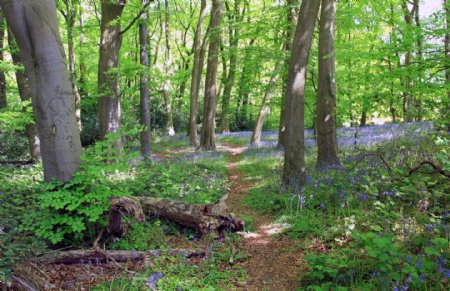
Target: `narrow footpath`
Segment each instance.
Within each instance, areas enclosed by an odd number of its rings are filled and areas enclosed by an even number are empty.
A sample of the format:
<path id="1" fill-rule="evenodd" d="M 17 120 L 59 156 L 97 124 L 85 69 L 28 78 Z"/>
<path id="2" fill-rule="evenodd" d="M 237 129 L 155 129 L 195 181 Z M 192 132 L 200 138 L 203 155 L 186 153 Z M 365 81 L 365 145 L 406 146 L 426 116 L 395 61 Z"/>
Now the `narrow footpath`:
<path id="1" fill-rule="evenodd" d="M 237 216 L 242 215 L 252 218 L 252 225 L 256 231 L 252 232 L 247 232 L 243 234 L 242 247 L 241 251 L 249 256 L 243 261 L 238 264 L 246 269 L 249 276 L 245 285 L 237 289 L 240 290 L 273 290 L 277 291 L 284 290 L 295 290 L 299 285 L 298 276 L 303 272 L 306 265 L 301 251 L 296 246 L 295 241 L 285 236 L 277 234 L 283 231 L 286 226 L 278 224 L 273 224 L 270 217 L 264 216 L 244 205 L 244 200 L 249 190 L 254 186 L 238 168 L 238 164 L 241 158 L 241 154 L 245 149 L 245 147 L 228 146 L 224 148 L 230 154 L 230 160 L 228 164 L 230 189 L 227 204 L 231 212 Z"/>

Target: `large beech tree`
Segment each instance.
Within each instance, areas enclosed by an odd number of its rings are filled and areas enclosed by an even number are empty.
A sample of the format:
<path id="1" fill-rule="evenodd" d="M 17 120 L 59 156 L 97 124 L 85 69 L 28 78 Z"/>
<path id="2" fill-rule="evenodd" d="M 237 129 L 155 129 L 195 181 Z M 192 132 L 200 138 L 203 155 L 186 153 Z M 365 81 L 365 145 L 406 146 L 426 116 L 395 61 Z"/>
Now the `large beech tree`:
<path id="1" fill-rule="evenodd" d="M 57 19 L 56 5 L 54 0 L 1 0 L 0 3 L 12 31 L 16 39 L 27 73 L 34 114 L 41 143 L 41 151 L 44 170 L 44 175 L 46 182 L 55 179 L 63 183 L 70 180 L 79 167 L 80 162 L 81 148 L 80 136 L 75 114 L 75 101 L 69 77 L 64 50 L 59 31 Z"/>
<path id="2" fill-rule="evenodd" d="M 285 144 L 283 144 L 285 149 L 283 173 L 283 185 L 287 187 L 292 187 L 304 184 L 306 180 L 306 171 L 304 153 L 304 102 L 307 70 L 309 57 L 314 29 L 320 4 L 320 0 L 312 0 L 308 1 L 302 1 L 293 43 L 292 46 L 291 57 L 289 65 L 288 78 L 286 95 L 285 116 L 286 125 L 285 136 Z"/>
<path id="3" fill-rule="evenodd" d="M 336 0 L 322 0 L 321 13 L 319 27 L 319 76 L 317 100 L 316 110 L 318 155 L 317 166 L 320 169 L 335 165 L 340 165 L 338 155 L 336 133 L 336 91 L 335 68 L 334 36 L 335 32 L 336 6 Z"/>
<path id="4" fill-rule="evenodd" d="M 205 86 L 204 113 L 201 140 L 201 148 L 208 150 L 213 150 L 216 148 L 215 143 L 215 124 L 216 102 L 216 96 L 217 92 L 216 88 L 217 72 L 219 56 L 219 51 L 221 32 L 220 28 L 222 13 L 222 5 L 221 0 L 213 0 L 213 4 L 211 10 L 210 37 L 206 77 Z"/>

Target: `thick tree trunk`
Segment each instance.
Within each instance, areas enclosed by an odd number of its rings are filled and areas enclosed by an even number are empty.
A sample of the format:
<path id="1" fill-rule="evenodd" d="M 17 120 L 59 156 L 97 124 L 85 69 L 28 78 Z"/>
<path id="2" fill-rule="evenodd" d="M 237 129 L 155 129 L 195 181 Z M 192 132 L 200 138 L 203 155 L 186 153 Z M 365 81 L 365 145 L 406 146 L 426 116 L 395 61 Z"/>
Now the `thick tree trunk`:
<path id="1" fill-rule="evenodd" d="M 306 76 L 308 63 L 314 29 L 320 4 L 320 0 L 312 0 L 310 1 L 302 1 L 299 18 L 294 38 L 288 75 L 288 79 L 286 97 L 286 133 L 283 175 L 283 186 L 290 188 L 305 184 L 306 178 L 306 170 L 304 154 L 304 101 L 306 81 Z"/>
<path id="2" fill-rule="evenodd" d="M 28 139 L 29 145 L 30 155 L 32 159 L 36 161 L 41 159 L 40 146 L 40 142 L 35 123 L 26 125 L 26 134 Z M 22 69 L 17 69 L 15 73 L 16 77 L 16 80 L 20 97 L 22 102 L 30 101 L 31 97 L 28 85 L 28 81 L 26 76 Z M 11 57 L 14 65 L 18 67 L 24 65 L 21 58 L 16 44 L 11 29 L 9 29 L 8 34 L 8 44 L 10 48 Z M 26 108 L 23 109 L 26 110 Z"/>
<path id="3" fill-rule="evenodd" d="M 319 76 L 317 102 L 316 111 L 318 155 L 317 164 L 318 169 L 324 169 L 330 166 L 340 166 L 340 162 L 338 156 L 338 150 L 336 134 L 336 94 L 335 63 L 334 40 L 335 30 L 336 8 L 336 0 L 322 0 L 319 36 Z"/>
<path id="4" fill-rule="evenodd" d="M 80 136 L 75 114 L 75 104 L 62 43 L 58 27 L 55 0 L 21 0 L 13 1 L 1 0 L 0 4 L 19 46 L 28 77 L 33 106 L 33 110 L 41 143 L 41 150 L 45 180 L 50 182 L 53 178 L 63 183 L 70 180 L 79 167 L 80 162 L 81 148 Z"/>
<path id="5" fill-rule="evenodd" d="M 216 147 L 215 142 L 215 124 L 216 102 L 216 85 L 219 54 L 219 50 L 221 34 L 220 23 L 221 25 L 222 9 L 222 0 L 213 0 L 212 10 L 211 8 L 210 38 L 205 86 L 204 113 L 201 140 L 201 148 L 205 150 L 215 150 Z"/>
<path id="6" fill-rule="evenodd" d="M 150 108 L 150 102 L 148 80 L 147 72 L 148 72 L 147 68 L 149 65 L 148 42 L 147 22 L 148 14 L 144 12 L 141 16 L 141 21 L 139 25 L 140 58 L 141 69 L 142 71 L 140 75 L 140 124 L 144 127 L 140 134 L 141 152 L 141 156 L 149 156 L 151 152 L 151 131 Z M 142 0 L 142 4 L 145 6 L 149 0 Z"/>
<path id="7" fill-rule="evenodd" d="M 261 140 L 261 134 L 264 123 L 265 118 L 270 112 L 270 101 L 272 97 L 275 88 L 275 84 L 277 83 L 282 62 L 280 62 L 276 67 L 266 87 L 266 91 L 263 98 L 261 108 L 259 112 L 257 120 L 255 124 L 255 128 L 254 128 L 250 142 L 250 146 L 259 147 Z"/>
<path id="8" fill-rule="evenodd" d="M 138 222 L 142 222 L 146 216 L 150 215 L 155 217 L 164 218 L 189 228 L 195 229 L 200 236 L 210 232 L 216 232 L 223 234 L 222 232 L 227 230 L 235 232 L 244 230 L 244 221 L 233 217 L 228 211 L 226 204 L 227 195 L 226 195 L 215 204 L 192 204 L 160 198 L 146 197 L 136 197 L 132 198 L 126 197 L 116 197 L 110 199 L 110 208 L 108 218 L 108 232 L 119 237 L 126 233 L 127 227 L 122 221 L 122 216 L 133 216 Z"/>
<path id="9" fill-rule="evenodd" d="M 4 71 L 0 69 L 0 109 L 8 107 L 7 106 L 7 102 L 6 89 L 7 91 L 6 82 L 6 78 L 5 73 Z M 5 18 L 2 11 L 0 9 L 0 62 L 4 62 L 4 55 L 3 51 L 5 34 L 6 30 L 6 25 Z"/>
<path id="10" fill-rule="evenodd" d="M 292 39 L 293 33 L 295 29 L 296 23 L 296 12 L 295 7 L 297 0 L 288 0 L 287 3 L 288 7 L 287 22 L 287 26 L 285 32 L 285 42 L 283 50 L 286 54 L 291 52 Z M 285 143 L 285 115 L 286 97 L 288 77 L 287 71 L 283 72 L 282 79 L 283 86 L 282 90 L 281 105 L 278 135 L 278 148 L 283 148 Z M 285 59 L 285 67 L 289 67 L 289 59 Z"/>
<path id="11" fill-rule="evenodd" d="M 165 62 L 165 74 L 166 74 L 162 89 L 162 94 L 165 102 L 166 116 L 166 130 L 169 136 L 174 136 L 175 134 L 174 126 L 173 121 L 173 112 L 170 95 L 171 83 L 172 72 L 173 60 L 170 41 L 170 29 L 169 22 L 170 18 L 169 1 L 165 1 L 165 13 L 164 24 L 165 38 L 166 48 L 165 57 L 166 55 Z"/>
<path id="12" fill-rule="evenodd" d="M 204 20 L 206 16 L 206 0 L 201 1 L 200 15 L 195 34 L 193 46 L 194 58 L 192 72 L 191 84 L 190 93 L 190 108 L 189 125 L 189 129 L 190 145 L 197 145 L 197 123 L 198 101 L 199 89 L 203 64 L 203 60 L 201 59 L 202 39 L 202 33 Z"/>
<path id="13" fill-rule="evenodd" d="M 122 43 L 121 28 L 120 22 L 118 21 L 122 14 L 126 1 L 116 1 L 102 0 L 101 34 L 98 73 L 99 111 L 100 133 L 100 138 L 104 139 L 106 134 L 113 133 L 118 133 L 120 125 L 121 119 L 120 88 L 118 69 L 119 65 L 120 48 Z M 123 147 L 121 138 L 114 143 L 120 152 Z"/>

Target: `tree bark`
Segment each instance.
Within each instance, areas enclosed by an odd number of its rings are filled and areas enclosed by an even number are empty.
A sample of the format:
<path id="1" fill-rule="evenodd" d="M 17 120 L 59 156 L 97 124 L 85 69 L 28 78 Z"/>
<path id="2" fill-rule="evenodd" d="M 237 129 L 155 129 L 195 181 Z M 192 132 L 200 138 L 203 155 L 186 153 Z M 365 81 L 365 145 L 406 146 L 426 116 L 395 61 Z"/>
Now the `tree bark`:
<path id="1" fill-rule="evenodd" d="M 121 119 L 120 88 L 118 69 L 119 65 L 120 50 L 122 42 L 121 30 L 121 26 L 118 20 L 121 17 L 126 1 L 108 0 L 102 0 L 101 5 L 102 12 L 101 21 L 101 32 L 98 75 L 99 111 L 100 133 L 100 138 L 104 139 L 106 134 L 113 133 L 118 133 L 120 125 Z M 123 147 L 121 139 L 118 139 L 115 144 L 120 153 Z"/>
<path id="2" fill-rule="evenodd" d="M 444 110 L 447 113 L 444 113 L 444 118 L 448 128 L 450 129 L 450 118 L 449 114 L 450 110 L 450 2 L 449 0 L 445 0 L 444 2 L 444 6 L 446 19 L 446 24 L 445 45 L 444 43 L 445 49 L 444 63 L 445 65 L 445 78 L 446 76 L 445 82 L 447 90 L 447 101 Z"/>
<path id="3" fill-rule="evenodd" d="M 175 132 L 173 122 L 173 112 L 170 95 L 171 82 L 170 78 L 172 77 L 172 72 L 173 58 L 171 50 L 170 37 L 170 29 L 169 22 L 170 16 L 169 5 L 169 1 L 165 1 L 165 12 L 164 25 L 165 37 L 166 49 L 165 56 L 166 54 L 165 64 L 165 68 L 166 78 L 163 84 L 162 93 L 165 102 L 166 116 L 166 129 L 169 136 L 174 136 Z"/>
<path id="4" fill-rule="evenodd" d="M 284 53 L 291 53 L 292 38 L 293 34 L 296 24 L 296 16 L 295 5 L 298 0 L 288 0 L 287 3 L 288 7 L 287 20 L 287 26 L 285 32 L 285 43 L 283 49 Z M 286 96 L 287 88 L 288 76 L 287 72 L 283 72 L 282 78 L 283 82 L 283 86 L 282 91 L 280 117 L 279 123 L 278 142 L 277 148 L 283 148 L 285 143 L 285 116 Z M 285 67 L 289 67 L 289 59 L 285 59 Z"/>
<path id="5" fill-rule="evenodd" d="M 150 102 L 148 81 L 148 77 L 147 75 L 149 63 L 148 44 L 148 37 L 147 20 L 148 16 L 147 11 L 141 15 L 141 21 L 139 25 L 140 58 L 140 63 L 142 67 L 140 77 L 140 124 L 144 127 L 140 134 L 141 152 L 141 156 L 149 156 L 151 152 L 151 130 L 150 107 Z M 149 0 L 142 0 L 143 7 L 145 6 Z"/>
<path id="6" fill-rule="evenodd" d="M 288 79 L 286 97 L 286 136 L 283 173 L 283 186 L 290 188 L 305 184 L 306 178 L 306 171 L 304 153 L 304 103 L 306 80 L 306 76 L 308 63 L 314 29 L 320 4 L 320 0 L 312 0 L 310 1 L 302 1 L 292 48 L 291 59 L 289 64 Z"/>
<path id="7" fill-rule="evenodd" d="M 69 68 L 70 79 L 75 99 L 76 111 L 76 115 L 77 121 L 81 129 L 81 116 L 80 105 L 81 97 L 78 88 L 77 84 L 76 63 L 75 58 L 74 39 L 74 35 L 75 23 L 77 15 L 78 9 L 77 7 L 79 4 L 78 0 L 69 0 L 63 1 L 67 10 L 61 11 L 66 23 L 68 52 Z"/>
<path id="8" fill-rule="evenodd" d="M 413 122 L 413 108 L 414 104 L 411 95 L 411 90 L 413 86 L 413 82 L 410 70 L 410 66 L 412 61 L 412 51 L 408 46 L 405 56 L 404 66 L 405 66 L 407 76 L 405 77 L 403 82 L 404 87 L 403 94 L 403 114 L 404 122 Z M 413 18 L 410 11 L 409 12 L 408 4 L 407 0 L 402 1 L 402 6 L 404 13 L 404 20 L 407 25 L 406 30 L 404 33 L 404 38 L 406 39 L 409 32 L 412 28 L 413 24 Z"/>
<path id="9" fill-rule="evenodd" d="M 216 147 L 215 142 L 215 124 L 216 102 L 216 85 L 219 54 L 219 50 L 221 34 L 220 23 L 221 25 L 222 9 L 222 0 L 213 0 L 212 10 L 211 8 L 210 38 L 207 67 L 205 86 L 204 113 L 201 140 L 201 148 L 205 150 L 215 150 Z"/>
<path id="10" fill-rule="evenodd" d="M 7 88 L 5 72 L 2 70 L 0 70 L 0 109 L 8 107 L 7 106 L 7 93 L 6 95 Z M 6 25 L 5 18 L 2 11 L 0 9 L 0 62 L 4 62 L 4 55 L 3 51 L 4 45 L 4 41 L 6 29 Z"/>
<path id="11" fill-rule="evenodd" d="M 110 208 L 108 218 L 108 232 L 119 237 L 126 233 L 127 227 L 122 221 L 122 216 L 133 216 L 138 222 L 142 222 L 146 216 L 150 215 L 155 217 L 164 218 L 189 228 L 195 229 L 200 236 L 210 232 L 216 231 L 221 235 L 224 230 L 237 231 L 242 231 L 245 225 L 243 221 L 232 216 L 228 211 L 226 204 L 227 195 L 226 195 L 215 204 L 192 204 L 160 198 L 148 197 L 114 197 L 110 199 Z"/>
<path id="12" fill-rule="evenodd" d="M 335 68 L 335 59 L 334 44 L 335 32 L 336 10 L 336 0 L 322 0 L 320 21 L 319 26 L 319 55 L 318 59 L 319 65 L 319 75 L 318 90 L 316 110 L 316 117 L 318 136 L 317 134 L 318 154 L 317 165 L 318 169 L 325 169 L 331 166 L 340 166 L 336 134 L 336 91 Z"/>
<path id="13" fill-rule="evenodd" d="M 261 108 L 259 112 L 257 120 L 251 138 L 250 145 L 254 147 L 259 147 L 261 140 L 261 134 L 264 123 L 265 118 L 270 111 L 270 101 L 273 94 L 274 89 L 279 77 L 279 72 L 281 68 L 282 62 L 280 62 L 276 67 L 266 87 L 266 91 L 263 98 Z"/>
<path id="14" fill-rule="evenodd" d="M 31 123 L 26 125 L 26 134 L 28 139 L 29 145 L 29 149 L 31 158 L 35 161 L 41 160 L 40 146 L 40 142 L 35 123 Z M 22 68 L 17 68 L 15 72 L 16 80 L 20 97 L 22 102 L 30 101 L 31 99 L 27 78 Z M 22 66 L 23 63 L 13 36 L 13 33 L 10 28 L 8 31 L 8 44 L 10 48 L 10 52 L 13 63 L 16 67 Z M 26 111 L 26 108 L 22 109 Z"/>
<path id="15" fill-rule="evenodd" d="M 194 58 L 192 72 L 191 84 L 190 93 L 190 110 L 189 125 L 189 129 L 190 145 L 197 145 L 197 123 L 198 101 L 199 89 L 203 64 L 203 60 L 201 60 L 202 38 L 202 33 L 204 20 L 206 16 L 206 0 L 202 0 L 201 5 L 199 19 L 196 30 L 193 44 Z"/>
<path id="16" fill-rule="evenodd" d="M 75 104 L 62 43 L 58 27 L 55 0 L 19 0 L 15 1 L 1 0 L 0 4 L 18 44 L 28 77 L 33 106 L 33 110 L 41 143 L 41 151 L 44 170 L 44 177 L 47 182 L 56 179 L 63 183 L 68 182 L 79 168 L 81 151 L 80 136 L 75 114 Z"/>

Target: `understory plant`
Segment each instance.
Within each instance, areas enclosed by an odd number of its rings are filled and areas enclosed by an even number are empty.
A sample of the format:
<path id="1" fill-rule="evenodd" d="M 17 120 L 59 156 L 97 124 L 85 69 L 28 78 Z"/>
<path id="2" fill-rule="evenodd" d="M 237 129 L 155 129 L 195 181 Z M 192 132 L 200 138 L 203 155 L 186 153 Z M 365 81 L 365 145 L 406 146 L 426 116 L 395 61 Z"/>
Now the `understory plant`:
<path id="1" fill-rule="evenodd" d="M 98 142 L 92 147 L 87 149 L 83 154 L 80 168 L 71 181 L 65 184 L 55 181 L 48 183 L 42 183 L 34 190 L 37 201 L 37 207 L 27 215 L 22 225 L 22 230 L 34 232 L 38 237 L 43 238 L 54 244 L 65 241 L 70 242 L 79 241 L 84 238 L 95 238 L 96 232 L 106 226 L 106 218 L 105 214 L 108 209 L 109 197 L 125 196 L 130 195 L 130 191 L 123 185 L 127 184 L 117 182 L 128 177 L 127 173 L 130 169 L 126 162 L 130 155 L 118 155 L 116 148 L 111 145 L 118 139 L 117 135 L 111 134 L 103 141 Z"/>

